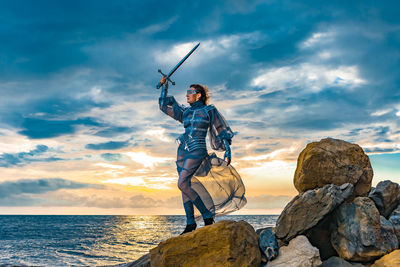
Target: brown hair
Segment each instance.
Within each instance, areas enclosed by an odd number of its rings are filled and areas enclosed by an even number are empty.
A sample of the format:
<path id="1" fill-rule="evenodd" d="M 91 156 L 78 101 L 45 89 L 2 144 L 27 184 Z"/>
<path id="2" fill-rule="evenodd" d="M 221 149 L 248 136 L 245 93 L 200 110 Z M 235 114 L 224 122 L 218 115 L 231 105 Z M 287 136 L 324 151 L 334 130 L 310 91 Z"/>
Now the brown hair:
<path id="1" fill-rule="evenodd" d="M 209 96 L 209 90 L 208 86 L 197 84 L 193 84 L 189 86 L 191 87 L 189 88 L 193 88 L 195 89 L 201 93 L 201 97 L 200 100 L 206 105 L 210 104 L 209 103 L 210 94 Z"/>

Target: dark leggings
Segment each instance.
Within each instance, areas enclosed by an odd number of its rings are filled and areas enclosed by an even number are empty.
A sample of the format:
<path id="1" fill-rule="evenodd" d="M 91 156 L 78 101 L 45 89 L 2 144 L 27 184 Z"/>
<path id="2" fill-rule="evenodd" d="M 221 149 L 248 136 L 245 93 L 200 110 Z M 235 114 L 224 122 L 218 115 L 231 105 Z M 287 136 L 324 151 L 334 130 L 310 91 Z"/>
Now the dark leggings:
<path id="1" fill-rule="evenodd" d="M 181 189 L 183 202 L 192 201 L 193 203 L 198 196 L 196 191 L 191 188 L 191 179 L 203 160 L 207 155 L 207 149 L 199 149 L 189 152 L 183 149 L 183 146 L 179 146 L 178 150 L 176 163 L 179 176 L 178 183 L 178 188 Z"/>
<path id="2" fill-rule="evenodd" d="M 178 150 L 176 163 L 179 176 L 178 183 L 178 187 L 182 193 L 182 197 L 188 222 L 194 222 L 194 214 L 192 214 L 192 208 L 188 208 L 194 204 L 201 213 L 204 218 L 209 218 L 213 217 L 213 213 L 210 212 L 206 207 L 198 194 L 191 186 L 191 179 L 199 166 L 207 155 L 207 149 L 197 149 L 193 151 L 189 152 L 183 149 L 183 146 L 179 146 Z"/>

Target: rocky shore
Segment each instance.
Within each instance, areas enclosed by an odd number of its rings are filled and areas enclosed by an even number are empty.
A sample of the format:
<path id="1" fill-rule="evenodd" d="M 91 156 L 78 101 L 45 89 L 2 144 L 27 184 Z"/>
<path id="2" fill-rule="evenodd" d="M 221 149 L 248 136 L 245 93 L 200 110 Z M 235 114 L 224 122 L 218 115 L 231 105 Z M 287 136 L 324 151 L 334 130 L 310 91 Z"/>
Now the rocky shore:
<path id="1" fill-rule="evenodd" d="M 249 266 L 286 267 L 297 266 L 301 267 L 316 266 L 356 266 L 389 267 L 400 266 L 400 251 L 399 247 L 400 231 L 400 188 L 398 184 L 388 180 L 378 183 L 376 188 L 371 188 L 373 172 L 369 159 L 360 146 L 336 139 L 328 138 L 317 142 L 309 143 L 299 156 L 294 177 L 294 185 L 299 193 L 288 203 L 279 217 L 275 227 L 255 230 L 246 221 L 222 221 L 187 234 L 171 238 L 161 243 L 147 254 L 135 262 L 119 265 L 128 267 L 161 266 Z"/>

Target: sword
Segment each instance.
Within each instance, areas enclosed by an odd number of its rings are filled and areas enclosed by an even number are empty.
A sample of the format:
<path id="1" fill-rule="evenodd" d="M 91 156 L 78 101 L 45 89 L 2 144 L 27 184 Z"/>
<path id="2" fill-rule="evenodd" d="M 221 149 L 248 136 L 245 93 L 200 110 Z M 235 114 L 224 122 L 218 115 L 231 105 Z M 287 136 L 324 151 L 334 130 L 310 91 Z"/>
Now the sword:
<path id="1" fill-rule="evenodd" d="M 166 83 L 163 84 L 168 88 L 168 81 L 172 83 L 172 85 L 175 85 L 175 81 L 174 83 L 170 78 L 174 73 L 185 61 L 197 48 L 200 44 L 199 42 L 181 61 L 167 74 L 169 75 L 164 74 L 161 70 L 162 69 L 158 69 L 158 72 L 161 73 L 166 80 Z M 156 87 L 158 89 L 162 86 L 160 82 L 159 82 Z"/>

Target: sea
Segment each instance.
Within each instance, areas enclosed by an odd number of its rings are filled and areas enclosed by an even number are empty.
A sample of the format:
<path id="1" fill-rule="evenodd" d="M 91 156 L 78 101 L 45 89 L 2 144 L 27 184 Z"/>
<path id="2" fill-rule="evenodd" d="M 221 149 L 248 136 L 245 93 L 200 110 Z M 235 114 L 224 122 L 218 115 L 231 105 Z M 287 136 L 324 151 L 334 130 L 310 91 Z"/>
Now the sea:
<path id="1" fill-rule="evenodd" d="M 4 215 L 0 215 L 0 266 L 14 265 L 41 266 L 97 266 L 116 265 L 131 262 L 148 253 L 150 249 L 158 245 L 158 243 L 181 233 L 185 226 L 185 216 L 175 215 L 134 216 L 110 215 Z M 216 221 L 225 220 L 232 220 L 237 221 L 244 220 L 253 226 L 255 230 L 275 225 L 278 215 L 229 215 L 216 218 Z M 201 221 L 198 227 L 203 226 Z"/>

